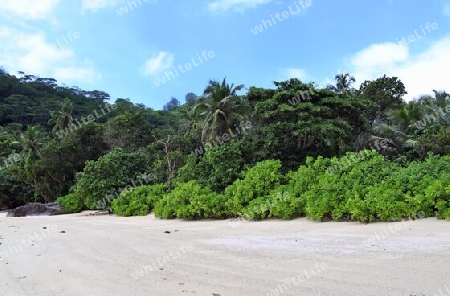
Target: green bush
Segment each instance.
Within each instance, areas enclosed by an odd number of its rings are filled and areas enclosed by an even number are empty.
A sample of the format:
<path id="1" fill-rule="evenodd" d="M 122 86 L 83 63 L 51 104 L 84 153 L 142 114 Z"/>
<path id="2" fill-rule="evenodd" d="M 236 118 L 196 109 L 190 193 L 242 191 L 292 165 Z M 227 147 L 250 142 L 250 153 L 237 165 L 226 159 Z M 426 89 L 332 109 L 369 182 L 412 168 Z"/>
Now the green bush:
<path id="1" fill-rule="evenodd" d="M 238 142 L 231 142 L 207 151 L 202 159 L 202 162 L 206 162 L 210 168 L 210 173 L 209 171 L 206 185 L 216 192 L 222 192 L 226 187 L 234 182 L 237 178 L 242 177 L 240 173 L 244 168 L 244 162 L 241 151 L 238 146 Z"/>
<path id="2" fill-rule="evenodd" d="M 148 156 L 141 152 L 125 153 L 121 148 L 100 157 L 97 161 L 88 161 L 83 171 L 77 175 L 77 181 L 73 188 L 75 194 L 85 201 L 86 208 L 95 210 L 109 208 L 113 200 L 120 195 L 120 191 L 149 183 L 152 179 L 152 174 L 148 174 L 148 166 L 147 164 Z"/>
<path id="3" fill-rule="evenodd" d="M 345 219 L 365 222 L 380 221 L 396 221 L 407 218 L 427 217 L 436 215 L 440 219 L 450 219 L 450 174 L 449 170 L 450 158 L 430 155 L 423 161 L 411 162 L 404 166 L 389 160 L 375 151 L 366 150 L 359 153 L 348 153 L 342 157 L 329 159 L 321 157 L 315 159 L 308 157 L 305 165 L 300 166 L 297 171 L 287 173 L 284 178 L 280 172 L 281 164 L 277 159 L 260 162 L 243 173 L 243 178 L 237 180 L 231 185 L 227 186 L 223 195 L 216 193 L 209 187 L 196 180 L 185 182 L 174 182 L 175 186 L 173 191 L 163 196 L 160 200 L 149 202 L 143 196 L 132 198 L 126 194 L 114 203 L 114 207 L 123 206 L 116 212 L 127 210 L 139 214 L 146 214 L 151 208 L 151 204 L 155 205 L 154 211 L 156 216 L 164 218 L 182 218 L 189 219 L 212 218 L 222 218 L 240 215 L 252 220 L 271 218 L 291 219 L 297 217 L 305 216 L 313 220 L 333 219 L 338 220 Z"/>
<path id="4" fill-rule="evenodd" d="M 437 218 L 440 219 L 445 219 L 448 221 L 450 221 L 450 202 L 447 202 L 443 200 L 439 200 L 436 205 L 437 211 Z"/>
<path id="5" fill-rule="evenodd" d="M 426 189 L 433 184 L 435 180 L 440 180 L 442 176 L 446 173 L 450 164 L 450 157 L 441 157 L 430 154 L 424 161 L 414 161 L 410 163 L 396 172 L 390 177 L 389 182 L 386 186 L 394 186 L 401 189 L 404 194 L 404 200 L 410 208 L 412 213 L 421 210 L 427 213 L 428 216 L 434 215 L 432 208 L 437 200 L 427 197 L 425 193 Z"/>
<path id="6" fill-rule="evenodd" d="M 418 155 L 425 156 L 427 153 L 432 152 L 439 155 L 450 155 L 450 129 L 445 125 L 438 124 L 436 125 L 428 125 L 424 131 L 417 137 L 417 141 L 419 144 L 414 147 L 414 151 L 416 151 Z"/>
<path id="7" fill-rule="evenodd" d="M 289 192 L 287 186 L 283 185 L 272 191 L 269 195 L 253 199 L 243 210 L 244 218 L 251 220 L 259 220 L 267 218 L 274 218 L 291 219 L 303 215 L 304 211 L 304 203 L 302 199 L 295 196 Z"/>
<path id="8" fill-rule="evenodd" d="M 353 219 L 366 222 L 371 222 L 376 220 L 387 221 L 397 221 L 410 216 L 409 213 L 408 206 L 404 200 L 403 192 L 398 188 L 386 186 L 386 182 L 381 184 L 370 187 L 366 195 L 361 199 L 349 199 L 348 203 Z"/>
<path id="9" fill-rule="evenodd" d="M 0 169 L 0 210 L 5 209 L 11 209 L 25 204 L 28 202 L 33 201 L 33 191 L 31 186 L 27 184 L 22 183 L 13 176 L 9 171 L 12 168 L 10 167 L 6 169 Z M 0 166 L 2 165 L 0 162 Z"/>
<path id="10" fill-rule="evenodd" d="M 202 173 L 203 171 L 198 162 L 199 162 L 197 158 L 192 155 L 188 155 L 188 156 L 184 165 L 177 170 L 175 179 L 173 181 L 176 183 L 185 183 L 192 180 L 197 180 L 198 182 L 202 184 L 206 183 L 206 181 Z M 203 182 L 200 180 L 203 179 Z"/>
<path id="11" fill-rule="evenodd" d="M 280 160 L 267 160 L 258 163 L 253 167 L 246 171 L 243 180 L 239 179 L 225 189 L 225 195 L 228 199 L 226 204 L 230 214 L 235 215 L 241 214 L 244 208 L 248 206 L 251 201 L 259 197 L 263 197 L 269 194 L 274 189 L 280 185 L 283 177 L 280 172 L 281 164 Z"/>
<path id="12" fill-rule="evenodd" d="M 392 173 L 393 168 L 393 164 L 385 160 L 383 156 L 374 151 L 365 150 L 358 153 L 350 152 L 340 158 L 332 158 L 329 163 L 330 167 L 323 171 L 316 171 L 316 181 L 311 183 L 303 196 L 306 200 L 306 213 L 307 217 L 314 220 L 331 219 L 354 219 L 363 220 L 367 218 L 367 213 L 365 213 L 365 204 L 364 198 L 368 186 L 379 183 L 387 176 Z M 361 216 L 362 212 L 366 215 Z"/>
<path id="13" fill-rule="evenodd" d="M 65 213 L 78 213 L 82 211 L 84 207 L 84 200 L 75 194 L 71 193 L 61 197 L 57 198 L 56 202 L 60 204 L 64 210 Z"/>
<path id="14" fill-rule="evenodd" d="M 271 194 L 272 202 L 270 210 L 270 216 L 272 217 L 284 219 L 291 219 L 303 216 L 305 212 L 305 207 L 306 201 L 302 198 L 295 195 L 297 194 L 290 190 L 289 189 L 288 185 L 286 188 L 282 187 Z"/>
<path id="15" fill-rule="evenodd" d="M 444 173 L 440 176 L 439 180 L 434 180 L 432 184 L 427 188 L 425 190 L 425 195 L 427 199 L 433 201 L 435 205 L 434 210 L 435 208 L 435 214 L 438 219 L 445 219 L 450 221 L 450 172 L 448 173 Z"/>
<path id="16" fill-rule="evenodd" d="M 248 205 L 244 208 L 242 209 L 242 213 L 246 219 L 251 220 L 260 220 L 265 219 L 270 217 L 270 210 L 272 203 L 273 205 L 273 201 L 270 195 L 269 194 L 268 196 L 260 197 L 254 199 L 250 201 Z"/>
<path id="17" fill-rule="evenodd" d="M 446 200 L 445 186 L 450 185 L 450 176 L 446 173 L 446 169 L 450 163 L 448 157 L 439 157 L 431 155 L 424 161 L 415 161 L 410 163 L 405 167 L 392 168 L 392 173 L 378 183 L 357 191 L 358 198 L 352 198 L 347 201 L 352 214 L 352 218 L 364 221 L 384 220 L 382 221 L 400 220 L 404 218 L 416 216 L 418 212 L 422 212 L 424 217 L 433 216 L 436 214 L 437 207 L 437 202 L 442 199 Z"/>
<path id="18" fill-rule="evenodd" d="M 209 187 L 202 187 L 197 181 L 193 180 L 186 183 L 177 183 L 173 191 L 165 195 L 161 200 L 156 203 L 154 210 L 155 216 L 163 218 L 180 218 L 189 219 L 212 218 L 222 218 L 226 216 L 225 207 L 225 198 L 223 195 L 213 192 Z"/>
<path id="19" fill-rule="evenodd" d="M 445 173 L 450 163 L 450 157 L 440 157 L 431 155 L 424 161 L 411 162 L 407 166 L 402 167 L 385 159 L 375 151 L 363 151 L 359 153 L 347 153 L 344 157 L 331 159 L 331 165 L 333 169 L 327 169 L 326 173 L 318 173 L 316 182 L 312 181 L 308 185 L 308 189 L 303 195 L 306 200 L 306 211 L 307 217 L 316 220 L 321 220 L 325 218 L 338 219 L 346 218 L 347 219 L 368 222 L 379 220 L 384 221 L 396 221 L 410 217 L 416 217 L 419 212 L 425 217 L 432 216 L 436 213 L 445 213 L 446 203 L 449 199 L 445 189 L 450 183 L 450 177 Z"/>
<path id="20" fill-rule="evenodd" d="M 113 201 L 111 207 L 114 214 L 121 216 L 144 216 L 151 212 L 155 205 L 163 196 L 167 191 L 167 184 L 157 184 L 155 185 L 147 185 L 141 186 L 124 191 L 122 191 L 119 197 Z"/>
<path id="21" fill-rule="evenodd" d="M 305 165 L 300 166 L 298 170 L 294 172 L 289 172 L 287 175 L 288 182 L 286 186 L 281 186 L 272 193 L 271 195 L 282 196 L 285 201 L 284 203 L 275 203 L 273 207 L 271 207 L 271 216 L 285 219 L 289 219 L 306 215 L 306 208 L 307 200 L 304 194 L 311 186 L 318 183 L 318 179 L 317 176 L 324 172 L 329 165 L 330 160 L 319 157 L 315 162 L 312 157 L 308 157 Z"/>
<path id="22" fill-rule="evenodd" d="M 185 165 L 178 170 L 176 181 L 181 182 L 187 182 L 191 180 L 196 180 L 203 186 L 209 187 L 216 192 L 222 192 L 229 185 L 233 183 L 237 178 L 242 177 L 240 173 L 244 167 L 244 161 L 241 150 L 239 149 L 238 142 L 233 141 L 233 142 L 210 149 L 209 149 L 198 159 L 191 155 L 187 158 Z"/>

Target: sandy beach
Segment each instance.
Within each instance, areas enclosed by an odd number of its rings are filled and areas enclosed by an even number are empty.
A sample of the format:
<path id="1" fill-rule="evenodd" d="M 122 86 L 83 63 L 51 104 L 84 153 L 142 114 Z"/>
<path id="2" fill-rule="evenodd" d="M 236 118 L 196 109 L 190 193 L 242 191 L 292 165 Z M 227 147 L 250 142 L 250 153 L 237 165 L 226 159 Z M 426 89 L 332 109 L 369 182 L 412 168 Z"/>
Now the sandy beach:
<path id="1" fill-rule="evenodd" d="M 47 217 L 7 218 L 0 215 L 0 294 L 4 296 L 40 295 L 44 296 L 163 295 L 199 295 L 203 296 L 254 295 L 418 295 L 450 295 L 450 223 L 433 218 L 391 223 L 370 223 L 329 222 L 317 223 L 303 218 L 290 221 L 273 220 L 254 222 L 236 220 L 202 221 L 160 220 L 152 216 L 125 218 L 110 216 L 90 216 L 86 213 Z"/>

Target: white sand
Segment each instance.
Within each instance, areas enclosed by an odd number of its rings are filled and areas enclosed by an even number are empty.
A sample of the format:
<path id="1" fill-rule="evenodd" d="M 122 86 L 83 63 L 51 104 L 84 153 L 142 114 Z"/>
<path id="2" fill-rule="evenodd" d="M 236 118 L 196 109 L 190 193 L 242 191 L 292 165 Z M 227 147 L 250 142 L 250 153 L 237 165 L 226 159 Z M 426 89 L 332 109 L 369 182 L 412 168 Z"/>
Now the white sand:
<path id="1" fill-rule="evenodd" d="M 215 296 L 282 295 L 421 295 L 450 295 L 450 223 L 432 218 L 411 222 L 362 224 L 358 223 L 336 222 L 317 223 L 306 220 L 249 222 L 159 220 L 152 216 L 127 218 L 78 214 L 50 217 L 0 218 L 0 296 L 51 295 L 59 296 L 74 295 L 99 296 L 106 295 L 188 295 Z M 367 245 L 362 242 L 378 232 L 378 238 Z"/>

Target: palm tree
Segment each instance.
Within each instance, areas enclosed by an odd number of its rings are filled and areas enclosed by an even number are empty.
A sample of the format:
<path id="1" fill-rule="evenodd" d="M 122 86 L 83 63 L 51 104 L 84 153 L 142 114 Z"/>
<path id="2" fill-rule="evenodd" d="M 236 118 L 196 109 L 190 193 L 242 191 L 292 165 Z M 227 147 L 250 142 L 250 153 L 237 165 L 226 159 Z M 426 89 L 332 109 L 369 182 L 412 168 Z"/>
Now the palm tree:
<path id="1" fill-rule="evenodd" d="M 233 86 L 234 84 L 228 85 L 225 77 L 221 83 L 213 80 L 209 80 L 209 84 L 204 91 L 204 102 L 194 106 L 201 112 L 200 114 L 204 119 L 203 123 L 202 140 L 204 142 L 219 135 L 219 136 L 230 131 L 230 124 L 234 118 L 239 118 L 249 110 L 249 105 L 236 95 L 236 92 L 243 89 L 244 85 Z"/>
<path id="2" fill-rule="evenodd" d="M 355 89 L 351 87 L 352 83 L 356 82 L 355 81 L 355 78 L 349 74 L 347 73 L 341 73 L 343 74 L 339 74 L 335 75 L 335 77 L 336 85 L 333 85 L 329 84 L 326 88 L 333 91 L 337 93 L 351 92 Z"/>
<path id="3" fill-rule="evenodd" d="M 372 140 L 374 148 L 384 154 L 390 155 L 403 154 L 406 149 L 415 147 L 419 143 L 411 138 L 411 136 L 414 132 L 416 128 L 415 126 L 418 120 L 422 118 L 423 113 L 419 104 L 411 100 L 407 105 L 399 109 L 395 109 L 387 112 L 387 122 L 379 122 L 374 124 L 372 128 Z"/>
<path id="4" fill-rule="evenodd" d="M 202 116 L 200 116 L 200 112 L 198 111 L 201 109 L 196 107 L 198 106 L 194 106 L 187 109 L 184 109 L 180 111 L 182 115 L 185 122 L 186 123 L 182 124 L 183 129 L 186 128 L 186 132 L 185 134 L 186 136 L 195 134 L 197 130 L 201 129 L 203 127 L 202 122 Z"/>
<path id="5" fill-rule="evenodd" d="M 384 155 L 388 155 L 392 156 L 404 153 L 407 148 L 413 148 L 418 144 L 416 140 L 411 139 L 409 135 L 398 127 L 394 125 L 390 125 L 386 123 L 376 123 L 372 128 L 373 133 L 371 138 L 372 142 L 372 147 L 374 148 Z"/>
<path id="6" fill-rule="evenodd" d="M 30 170 L 32 166 L 36 160 L 38 156 L 40 156 L 38 149 L 41 144 L 40 133 L 38 126 L 28 126 L 27 131 L 21 134 L 20 138 L 20 142 L 22 146 L 22 153 L 27 155 L 25 161 L 25 167 L 26 171 Z"/>
<path id="7" fill-rule="evenodd" d="M 61 105 L 61 110 L 59 111 L 51 111 L 50 114 L 51 118 L 48 122 L 51 126 L 52 124 L 55 131 L 59 129 L 59 130 L 63 130 L 69 127 L 73 122 L 72 111 L 73 113 L 73 105 L 70 100 L 69 98 L 66 98 Z"/>
<path id="8" fill-rule="evenodd" d="M 434 94 L 434 97 L 430 96 L 426 96 L 422 97 L 418 100 L 418 103 L 424 106 L 433 106 L 433 105 L 441 108 L 445 110 L 446 106 L 450 104 L 450 95 L 445 91 L 441 91 L 433 90 Z"/>
<path id="9" fill-rule="evenodd" d="M 434 97 L 430 96 L 426 96 L 422 97 L 417 102 L 422 106 L 424 113 L 429 114 L 433 113 L 435 115 L 440 119 L 440 124 L 450 125 L 450 115 L 447 111 L 447 105 L 450 109 L 450 96 L 446 91 L 441 91 L 433 90 L 434 93 Z"/>
<path id="10" fill-rule="evenodd" d="M 36 174 L 35 165 L 37 158 L 41 156 L 38 149 L 41 144 L 41 136 L 40 131 L 38 126 L 28 126 L 27 130 L 21 134 L 20 138 L 20 142 L 14 142 L 16 143 L 20 143 L 22 147 L 22 154 L 26 154 L 25 163 L 23 169 L 23 173 L 21 173 L 19 178 L 23 178 L 22 180 L 26 183 L 36 188 L 38 183 L 38 179 Z M 36 195 L 35 197 L 35 203 L 36 201 Z"/>
<path id="11" fill-rule="evenodd" d="M 387 112 L 387 117 L 389 122 L 390 122 L 401 130 L 405 133 L 411 132 L 414 128 L 415 123 L 421 119 L 423 115 L 423 111 L 418 103 L 413 101 L 409 101 L 407 105 L 399 109 L 395 109 Z"/>
<path id="12" fill-rule="evenodd" d="M 38 128 L 38 126 L 28 126 L 27 130 L 23 133 L 20 136 L 20 143 L 22 146 L 22 152 L 25 153 L 30 153 L 35 156 L 39 155 L 38 148 L 42 143 L 41 144 L 40 137 L 40 132 Z"/>

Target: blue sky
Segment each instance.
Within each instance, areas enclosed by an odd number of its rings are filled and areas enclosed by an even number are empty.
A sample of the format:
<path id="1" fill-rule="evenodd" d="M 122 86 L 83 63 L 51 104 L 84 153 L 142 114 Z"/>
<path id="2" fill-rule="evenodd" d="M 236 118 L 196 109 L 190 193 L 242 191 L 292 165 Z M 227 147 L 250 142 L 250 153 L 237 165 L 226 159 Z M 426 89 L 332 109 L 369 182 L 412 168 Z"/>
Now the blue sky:
<path id="1" fill-rule="evenodd" d="M 411 1 L 407 0 L 382 0 L 374 1 L 340 0 L 189 0 L 9 0 L 0 6 L 0 65 L 12 74 L 22 71 L 42 77 L 52 77 L 68 86 L 77 86 L 86 90 L 104 90 L 113 98 L 128 98 L 133 102 L 159 109 L 174 96 L 183 103 L 186 92 L 193 92 L 200 95 L 210 79 L 221 80 L 226 77 L 229 82 L 246 86 L 273 87 L 272 81 L 281 81 L 294 77 L 323 86 L 332 81 L 335 74 L 345 72 L 353 74 L 357 80 L 357 86 L 366 79 L 374 79 L 383 75 L 398 76 L 405 84 L 409 93 L 406 99 L 411 99 L 434 89 L 450 91 L 448 73 L 450 66 L 450 0 Z M 402 43 L 397 42 L 410 35 L 410 40 Z"/>

